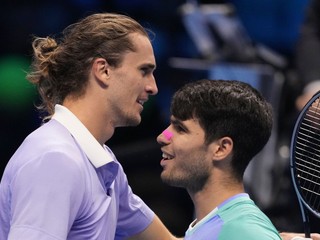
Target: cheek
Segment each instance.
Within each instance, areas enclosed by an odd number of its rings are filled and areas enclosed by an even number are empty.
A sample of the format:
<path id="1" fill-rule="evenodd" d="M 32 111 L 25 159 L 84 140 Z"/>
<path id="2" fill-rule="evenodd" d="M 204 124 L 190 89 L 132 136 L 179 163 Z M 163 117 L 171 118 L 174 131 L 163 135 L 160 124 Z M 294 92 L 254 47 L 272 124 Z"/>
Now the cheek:
<path id="1" fill-rule="evenodd" d="M 121 71 L 114 75 L 114 78 L 115 84 L 119 85 L 117 87 L 126 92 L 131 91 L 133 91 L 133 88 L 136 88 L 137 85 L 141 84 L 140 81 L 141 83 L 139 76 L 133 72 L 131 71 Z"/>
<path id="2" fill-rule="evenodd" d="M 186 144 L 182 145 L 187 147 L 181 148 L 179 148 L 175 150 L 175 152 L 177 159 L 178 162 L 182 162 L 183 163 L 191 160 L 195 158 L 198 153 L 198 149 L 196 148 L 188 148 L 187 146 L 193 146 L 189 143 L 190 144 L 184 143 Z"/>
<path id="3" fill-rule="evenodd" d="M 190 140 L 181 142 L 180 143 L 178 148 L 176 145 L 175 149 L 175 153 L 177 158 L 178 158 L 179 162 L 182 161 L 184 162 L 189 161 L 196 161 L 200 158 L 204 158 L 203 157 L 207 152 L 207 148 L 205 148 L 203 144 L 198 142 L 199 141 L 193 141 L 189 139 Z"/>

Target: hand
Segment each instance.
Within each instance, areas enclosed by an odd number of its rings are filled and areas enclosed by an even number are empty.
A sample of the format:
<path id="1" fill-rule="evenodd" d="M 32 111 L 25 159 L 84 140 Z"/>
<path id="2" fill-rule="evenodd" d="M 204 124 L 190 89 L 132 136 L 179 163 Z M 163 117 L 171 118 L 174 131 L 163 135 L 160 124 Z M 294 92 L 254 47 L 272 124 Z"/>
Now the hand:
<path id="1" fill-rule="evenodd" d="M 305 240 L 310 239 L 310 238 L 305 238 L 305 234 L 301 233 L 281 232 L 283 233 L 280 233 L 281 238 L 284 240 Z M 320 240 L 320 234 L 316 233 L 312 233 L 311 236 L 311 239 L 313 240 Z"/>

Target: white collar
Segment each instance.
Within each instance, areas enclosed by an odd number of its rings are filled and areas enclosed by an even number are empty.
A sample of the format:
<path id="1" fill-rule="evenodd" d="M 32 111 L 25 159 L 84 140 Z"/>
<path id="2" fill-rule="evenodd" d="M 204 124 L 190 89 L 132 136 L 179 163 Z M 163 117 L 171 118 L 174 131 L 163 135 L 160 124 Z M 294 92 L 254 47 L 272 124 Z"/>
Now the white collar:
<path id="1" fill-rule="evenodd" d="M 215 215 L 216 215 L 217 211 L 218 211 L 218 207 L 215 208 L 202 219 L 201 219 L 198 223 L 196 218 L 191 224 L 190 224 L 188 229 L 186 235 L 191 235 L 191 233 L 192 233 L 202 225 L 210 219 Z"/>
<path id="2" fill-rule="evenodd" d="M 56 120 L 68 129 L 68 130 L 76 140 L 87 156 L 92 164 L 97 168 L 98 168 L 113 161 L 112 157 L 99 143 L 89 131 L 73 113 L 68 109 L 62 105 L 56 104 L 55 107 L 55 112 L 52 118 Z"/>

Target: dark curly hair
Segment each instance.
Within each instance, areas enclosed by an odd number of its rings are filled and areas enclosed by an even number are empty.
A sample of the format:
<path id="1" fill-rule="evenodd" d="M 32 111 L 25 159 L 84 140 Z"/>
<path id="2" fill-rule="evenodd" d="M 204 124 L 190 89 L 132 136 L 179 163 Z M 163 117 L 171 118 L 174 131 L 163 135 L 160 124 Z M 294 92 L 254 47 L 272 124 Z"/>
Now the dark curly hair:
<path id="1" fill-rule="evenodd" d="M 259 152 L 260 152 L 267 142 L 271 134 L 273 121 L 272 107 L 257 90 L 244 82 L 228 80 L 200 80 L 187 84 L 177 91 L 173 97 L 171 108 L 171 112 L 174 117 L 183 121 L 194 118 L 199 120 L 201 127 L 205 130 L 206 145 L 217 139 L 227 136 L 233 139 L 234 145 L 232 167 L 237 178 L 241 180 L 244 172 L 251 159 Z"/>

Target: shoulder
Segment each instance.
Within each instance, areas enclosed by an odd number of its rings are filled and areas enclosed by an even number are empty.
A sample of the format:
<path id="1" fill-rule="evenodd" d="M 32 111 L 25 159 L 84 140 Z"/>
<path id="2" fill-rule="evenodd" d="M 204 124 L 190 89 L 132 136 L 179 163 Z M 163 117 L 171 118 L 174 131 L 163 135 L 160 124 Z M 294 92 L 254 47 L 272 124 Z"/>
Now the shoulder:
<path id="1" fill-rule="evenodd" d="M 258 219 L 253 219 L 248 217 L 243 219 L 238 219 L 238 221 L 229 222 L 224 224 L 219 236 L 219 239 L 223 240 L 226 239 L 236 239 L 257 240 L 255 239 L 264 240 L 281 240 L 279 234 L 272 224 L 262 222 Z"/>
<path id="2" fill-rule="evenodd" d="M 40 127 L 30 134 L 24 141 L 18 149 L 16 154 L 20 152 L 27 155 L 29 159 L 37 158 L 41 158 L 45 156 L 58 155 L 60 157 L 64 156 L 65 158 L 76 159 L 83 154 L 82 153 L 81 149 L 75 140 L 70 133 L 65 127 L 55 120 L 51 120 Z"/>
<path id="3" fill-rule="evenodd" d="M 27 136 L 24 142 L 24 144 L 28 144 L 42 147 L 49 146 L 50 148 L 53 146 L 60 147 L 65 146 L 70 147 L 70 145 L 74 145 L 75 142 L 72 136 L 68 130 L 61 124 L 55 120 L 50 120 L 49 122 L 44 124 Z"/>
<path id="4" fill-rule="evenodd" d="M 221 239 L 238 239 L 242 239 L 251 240 L 259 238 L 260 240 L 281 239 L 276 229 L 268 217 L 250 200 L 249 200 L 236 205 L 232 208 L 226 209 L 221 214 L 224 223 L 221 232 Z"/>
<path id="5" fill-rule="evenodd" d="M 62 125 L 55 121 L 50 121 L 37 129 L 28 136 L 26 138 L 9 161 L 6 170 L 11 176 L 16 176 L 22 171 L 28 170 L 29 174 L 37 174 L 41 171 L 46 172 L 55 172 L 59 173 L 68 172 L 69 174 L 79 175 L 79 170 L 81 170 L 86 156 L 71 135 Z"/>

